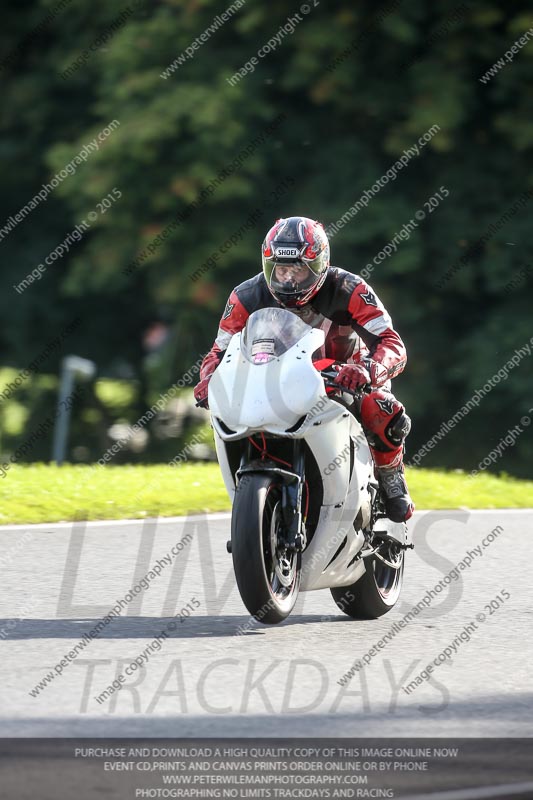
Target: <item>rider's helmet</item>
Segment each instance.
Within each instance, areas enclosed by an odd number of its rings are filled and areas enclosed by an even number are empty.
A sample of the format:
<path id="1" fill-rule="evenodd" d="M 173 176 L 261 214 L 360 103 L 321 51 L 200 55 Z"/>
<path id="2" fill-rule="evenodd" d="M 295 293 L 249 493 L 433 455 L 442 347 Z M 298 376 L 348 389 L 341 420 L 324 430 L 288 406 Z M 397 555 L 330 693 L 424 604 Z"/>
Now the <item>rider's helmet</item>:
<path id="1" fill-rule="evenodd" d="M 279 219 L 268 232 L 262 247 L 262 262 L 263 272 L 269 289 L 275 298 L 285 307 L 304 306 L 317 293 L 325 280 L 330 260 L 330 251 L 328 238 L 321 223 L 302 216 L 294 216 L 284 219 Z"/>

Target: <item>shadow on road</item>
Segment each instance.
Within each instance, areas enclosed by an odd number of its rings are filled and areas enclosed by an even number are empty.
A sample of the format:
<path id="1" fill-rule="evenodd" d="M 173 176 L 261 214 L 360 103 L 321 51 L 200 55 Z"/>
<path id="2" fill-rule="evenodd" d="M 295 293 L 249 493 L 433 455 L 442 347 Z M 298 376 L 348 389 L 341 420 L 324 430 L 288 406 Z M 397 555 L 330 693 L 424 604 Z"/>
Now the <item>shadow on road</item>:
<path id="1" fill-rule="evenodd" d="M 324 616 L 315 614 L 293 615 L 278 626 L 266 626 L 245 615 L 207 615 L 185 618 L 181 621 L 173 617 L 138 617 L 134 616 L 114 617 L 98 634 L 95 638 L 102 639 L 152 639 L 164 630 L 170 638 L 194 639 L 203 637 L 258 636 L 267 634 L 269 630 L 302 625 L 324 624 Z M 101 622 L 101 618 L 81 618 L 31 619 L 27 618 L 18 620 L 0 619 L 0 630 L 4 641 L 57 638 L 78 640 L 91 631 Z M 348 617 L 327 617 L 328 621 L 351 621 Z M 352 624 L 359 624 L 351 620 Z"/>

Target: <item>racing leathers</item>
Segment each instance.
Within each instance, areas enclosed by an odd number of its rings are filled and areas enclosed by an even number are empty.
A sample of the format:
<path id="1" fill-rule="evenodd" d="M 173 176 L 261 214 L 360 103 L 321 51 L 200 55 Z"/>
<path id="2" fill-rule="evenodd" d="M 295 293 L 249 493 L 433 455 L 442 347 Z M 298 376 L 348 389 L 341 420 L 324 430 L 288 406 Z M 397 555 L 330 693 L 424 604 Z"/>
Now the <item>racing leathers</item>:
<path id="1" fill-rule="evenodd" d="M 410 429 L 410 421 L 402 405 L 390 392 L 390 380 L 402 372 L 406 363 L 406 351 L 404 343 L 394 328 L 389 314 L 370 286 L 359 276 L 337 267 L 329 267 L 323 285 L 306 306 L 288 309 L 311 326 L 323 329 L 325 333 L 325 343 L 313 356 L 314 360 L 333 359 L 343 365 L 339 374 L 340 388 L 366 382 L 360 375 L 369 375 L 371 391 L 363 394 L 358 414 L 370 447 L 385 500 L 387 515 L 394 521 L 404 521 L 412 515 L 414 506 L 408 493 L 403 472 L 403 443 Z M 267 307 L 282 307 L 269 289 L 262 272 L 237 286 L 231 293 L 222 316 L 217 336 L 211 349 L 202 362 L 199 382 L 195 389 L 195 396 L 199 403 L 206 403 L 208 381 L 220 362 L 232 336 L 242 330 L 249 315 L 256 310 Z"/>

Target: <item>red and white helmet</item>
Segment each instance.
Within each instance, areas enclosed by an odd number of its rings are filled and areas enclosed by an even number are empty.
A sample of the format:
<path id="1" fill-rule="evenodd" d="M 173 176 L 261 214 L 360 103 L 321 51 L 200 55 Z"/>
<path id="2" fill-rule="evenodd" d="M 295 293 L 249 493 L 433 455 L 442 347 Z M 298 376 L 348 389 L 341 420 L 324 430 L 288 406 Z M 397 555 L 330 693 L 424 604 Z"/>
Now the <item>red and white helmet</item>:
<path id="1" fill-rule="evenodd" d="M 325 280 L 330 261 L 330 250 L 328 238 L 321 223 L 302 216 L 294 216 L 284 219 L 279 219 L 268 232 L 262 247 L 262 265 L 265 278 L 270 291 L 281 304 L 287 307 L 304 306 L 317 293 Z"/>

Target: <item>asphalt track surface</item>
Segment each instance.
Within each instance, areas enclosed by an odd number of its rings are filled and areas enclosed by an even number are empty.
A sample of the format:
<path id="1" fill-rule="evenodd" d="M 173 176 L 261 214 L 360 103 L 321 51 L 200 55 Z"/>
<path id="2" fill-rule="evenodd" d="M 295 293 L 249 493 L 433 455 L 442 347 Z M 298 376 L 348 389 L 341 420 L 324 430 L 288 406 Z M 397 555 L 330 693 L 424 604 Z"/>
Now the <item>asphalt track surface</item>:
<path id="1" fill-rule="evenodd" d="M 531 665 L 533 658 L 533 632 L 531 538 L 533 510 L 418 512 L 410 523 L 416 550 L 408 554 L 403 593 L 397 607 L 379 620 L 358 623 L 339 613 L 328 590 L 302 594 L 291 617 L 280 626 L 267 627 L 250 620 L 238 595 L 226 546 L 230 525 L 230 515 L 135 521 L 0 527 L 0 737 L 187 737 L 191 736 L 288 737 L 529 737 L 533 736 Z M 145 574 L 186 536 L 180 552 L 85 648 L 33 697 L 30 692 Z M 430 605 L 368 656 L 369 663 L 342 687 L 337 681 L 470 552 L 481 545 L 482 551 L 431 600 Z M 477 628 L 409 695 L 402 689 L 474 621 Z M 100 704 L 96 698 L 144 651 L 149 659 Z M 147 650 L 159 635 L 160 649 Z"/>

